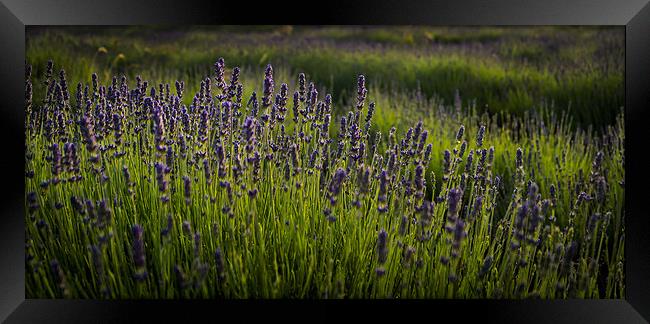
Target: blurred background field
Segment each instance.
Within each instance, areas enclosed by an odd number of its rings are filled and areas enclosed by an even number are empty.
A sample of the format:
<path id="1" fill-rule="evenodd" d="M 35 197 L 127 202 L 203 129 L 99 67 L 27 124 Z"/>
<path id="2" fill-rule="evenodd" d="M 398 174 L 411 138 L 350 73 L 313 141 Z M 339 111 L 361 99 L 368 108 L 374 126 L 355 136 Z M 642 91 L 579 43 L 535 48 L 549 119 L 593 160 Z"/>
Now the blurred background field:
<path id="1" fill-rule="evenodd" d="M 296 82 L 298 73 L 302 72 L 341 103 L 347 103 L 354 98 L 356 75 L 365 74 L 371 89 L 404 93 L 415 93 L 440 103 L 453 104 L 456 89 L 464 100 L 473 101 L 478 113 L 487 111 L 493 114 L 505 112 L 519 116 L 532 109 L 544 109 L 567 113 L 572 120 L 571 127 L 594 127 L 598 132 L 614 122 L 624 102 L 624 31 L 618 27 L 443 27 L 405 26 L 366 27 L 352 26 L 210 26 L 188 27 L 167 26 L 163 27 L 28 27 L 26 45 L 27 59 L 34 67 L 35 76 L 43 75 L 47 59 L 53 59 L 59 67 L 65 67 L 70 80 L 89 82 L 91 73 L 97 72 L 101 82 L 109 82 L 113 75 L 125 75 L 132 81 L 138 73 L 145 79 L 172 83 L 178 78 L 197 89 L 189 88 L 190 94 L 198 90 L 199 81 L 209 75 L 215 59 L 222 56 L 230 67 L 241 66 L 244 79 L 259 83 L 261 72 L 268 63 L 273 65 L 280 80 L 292 85 Z M 370 91 L 371 100 L 378 100 L 379 91 Z M 44 89 L 35 85 L 35 96 Z"/>

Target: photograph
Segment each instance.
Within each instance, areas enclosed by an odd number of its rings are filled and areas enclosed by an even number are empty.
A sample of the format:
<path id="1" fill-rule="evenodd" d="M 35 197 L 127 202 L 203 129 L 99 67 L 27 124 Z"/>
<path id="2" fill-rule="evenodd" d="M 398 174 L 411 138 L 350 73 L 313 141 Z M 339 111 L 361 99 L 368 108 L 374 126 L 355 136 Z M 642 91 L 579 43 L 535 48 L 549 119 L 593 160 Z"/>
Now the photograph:
<path id="1" fill-rule="evenodd" d="M 626 222 L 625 185 L 626 26 L 236 25 L 47 26 L 25 26 L 24 123 L 24 268 L 25 299 L 124 300 L 239 299 L 626 299 Z"/>

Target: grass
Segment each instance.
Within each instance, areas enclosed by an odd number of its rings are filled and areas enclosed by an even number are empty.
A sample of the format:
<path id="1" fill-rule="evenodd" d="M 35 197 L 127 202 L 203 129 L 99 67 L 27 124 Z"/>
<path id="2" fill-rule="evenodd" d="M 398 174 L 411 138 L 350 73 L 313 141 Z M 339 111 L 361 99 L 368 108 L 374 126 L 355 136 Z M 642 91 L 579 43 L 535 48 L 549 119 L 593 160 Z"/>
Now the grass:
<path id="1" fill-rule="evenodd" d="M 232 89 L 242 86 L 242 93 L 223 96 L 212 72 L 213 52 L 192 46 L 211 46 L 206 40 L 229 37 L 232 29 L 212 34 L 200 29 L 177 33 L 174 44 L 157 32 L 125 36 L 108 33 L 81 36 L 72 32 L 35 35 L 28 43 L 27 60 L 34 68 L 26 83 L 33 86 L 26 106 L 26 296 L 33 298 L 485 298 L 622 298 L 624 294 L 624 112 L 614 105 L 604 114 L 617 116 L 611 123 L 586 124 L 575 110 L 560 109 L 552 96 L 533 110 L 484 110 L 482 99 L 466 95 L 466 89 L 481 88 L 495 100 L 518 102 L 537 97 L 526 79 L 548 84 L 552 72 L 541 72 L 536 68 L 504 69 L 499 59 L 478 60 L 484 65 L 467 64 L 462 53 L 435 60 L 417 57 L 418 48 L 425 45 L 417 28 L 353 31 L 338 27 L 319 29 L 286 28 L 255 31 L 264 37 L 331 37 L 336 44 L 280 57 L 282 45 L 241 46 L 216 50 L 231 55 L 235 62 L 249 62 Z M 278 102 L 275 111 L 261 102 L 264 92 L 260 65 L 281 60 L 274 68 L 275 95 L 284 81 L 288 84 L 287 103 Z M 307 83 L 315 81 L 319 101 L 327 107 L 324 94 L 332 93 L 332 107 L 307 111 L 309 99 L 297 101 L 297 116 L 291 96 L 300 86 L 294 72 L 308 72 Z M 411 31 L 414 40 L 377 54 L 343 47 L 343 43 L 370 33 L 369 42 L 396 43 L 395 35 Z M 466 42 L 488 42 L 559 31 L 496 28 Z M 357 102 L 357 74 L 363 68 L 383 73 L 391 78 L 367 77 L 367 97 Z M 448 86 L 452 98 L 429 92 L 421 84 L 445 81 L 457 85 L 461 95 L 454 97 L 455 86 Z M 100 94 L 99 85 L 110 86 L 113 73 L 118 73 L 116 85 L 135 96 L 117 98 Z M 519 91 L 500 97 L 498 76 L 517 81 Z M 57 90 L 59 68 L 66 68 L 69 100 Z M 47 82 L 45 61 L 54 58 L 54 76 Z M 76 82 L 90 85 L 88 94 L 77 97 Z M 158 83 L 170 83 L 170 96 L 159 96 Z M 212 79 L 211 97 L 199 83 L 208 75 Z M 600 29 L 575 29 L 567 34 L 600 34 Z M 185 80 L 182 100 L 174 88 L 175 79 Z M 150 82 L 146 91 L 134 81 L 137 74 Z M 226 82 L 230 82 L 233 65 L 226 56 Z M 75 156 L 62 149 L 71 142 L 77 146 Z M 99 83 L 95 92 L 90 73 L 97 71 Z M 247 100 L 256 91 L 259 111 Z M 372 102 L 375 106 L 368 129 L 365 123 Z M 466 76 L 486 73 L 481 83 Z M 471 37 L 448 29 L 449 37 Z M 128 77 L 122 88 L 119 74 L 123 73 Z M 348 119 L 343 131 L 339 128 L 343 116 Z M 400 51 L 411 53 L 400 63 Z M 259 125 L 251 138 L 249 125 Z"/>
<path id="2" fill-rule="evenodd" d="M 328 89 L 338 98 L 347 98 L 346 93 L 354 91 L 354 76 L 363 73 L 373 83 L 385 89 L 396 87 L 401 90 L 419 87 L 426 96 L 438 96 L 451 103 L 456 90 L 461 90 L 464 97 L 477 100 L 479 109 L 492 113 L 506 111 L 521 116 L 524 111 L 542 106 L 552 101 L 555 111 L 569 110 L 578 125 L 607 125 L 615 122 L 616 112 L 623 104 L 623 34 L 621 30 L 601 28 L 436 28 L 412 27 L 390 28 L 352 28 L 334 27 L 315 29 L 301 27 L 254 30 L 243 33 L 228 28 L 218 33 L 211 28 L 205 27 L 195 29 L 163 32 L 159 30 L 137 32 L 132 29 L 117 28 L 99 33 L 49 29 L 43 32 L 33 31 L 27 42 L 27 56 L 33 65 L 43 67 L 49 58 L 71 67 L 68 72 L 74 79 L 86 78 L 95 71 L 106 83 L 111 75 L 125 74 L 132 80 L 134 71 L 153 77 L 171 66 L 169 80 L 184 79 L 189 84 L 196 84 L 212 68 L 206 63 L 223 56 L 230 64 L 250 70 L 263 68 L 268 62 L 286 68 L 291 75 L 303 72 Z"/>

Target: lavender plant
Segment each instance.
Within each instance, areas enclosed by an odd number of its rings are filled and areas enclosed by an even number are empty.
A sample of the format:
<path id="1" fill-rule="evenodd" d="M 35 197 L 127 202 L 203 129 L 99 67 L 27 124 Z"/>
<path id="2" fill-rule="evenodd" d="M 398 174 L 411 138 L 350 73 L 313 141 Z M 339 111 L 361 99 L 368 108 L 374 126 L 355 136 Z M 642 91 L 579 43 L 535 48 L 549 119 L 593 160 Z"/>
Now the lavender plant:
<path id="1" fill-rule="evenodd" d="M 535 116 L 505 120 L 500 126 L 489 116 L 464 115 L 441 108 L 395 126 L 385 139 L 374 120 L 390 112 L 372 97 L 365 76 L 359 75 L 353 106 L 347 114 L 302 73 L 293 81 L 279 83 L 270 64 L 266 67 L 260 87 L 244 84 L 237 66 L 227 81 L 226 62 L 220 57 L 187 106 L 182 95 L 191 95 L 182 80 L 157 86 L 138 77 L 132 88 L 125 76 L 115 77 L 110 85 L 102 85 L 94 73 L 89 84 L 78 83 L 75 94 L 70 94 L 64 69 L 55 79 L 51 60 L 42 81 L 27 73 L 26 90 L 26 293 L 29 298 L 563 298 L 622 298 L 624 294 L 624 131 L 622 117 L 601 137 L 567 130 L 563 121 Z M 32 96 L 32 84 L 47 83 L 47 91 L 43 99 Z M 561 157 L 548 154 L 559 147 L 564 151 Z M 297 83 L 290 101 L 290 85 Z"/>

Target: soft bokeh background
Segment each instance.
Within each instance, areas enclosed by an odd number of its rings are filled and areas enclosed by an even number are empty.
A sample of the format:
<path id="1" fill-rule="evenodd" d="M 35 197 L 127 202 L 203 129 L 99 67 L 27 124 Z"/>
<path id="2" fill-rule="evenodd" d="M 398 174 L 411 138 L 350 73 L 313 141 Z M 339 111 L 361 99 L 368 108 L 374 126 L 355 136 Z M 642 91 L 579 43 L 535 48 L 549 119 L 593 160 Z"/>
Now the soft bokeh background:
<path id="1" fill-rule="evenodd" d="M 347 102 L 355 88 L 357 74 L 365 74 L 370 87 L 409 92 L 420 91 L 423 95 L 452 103 L 456 89 L 463 99 L 476 100 L 477 109 L 494 113 L 504 111 L 521 115 L 532 108 L 550 107 L 554 110 L 568 112 L 576 124 L 585 128 L 592 123 L 597 129 L 613 123 L 624 101 L 624 29 L 620 27 L 437 27 L 411 26 L 362 27 L 354 26 L 220 26 L 186 27 L 29 27 L 27 31 L 27 60 L 34 65 L 35 76 L 42 74 L 48 59 L 53 59 L 56 65 L 65 67 L 70 80 L 89 82 L 91 73 L 97 72 L 101 81 L 108 82 L 113 75 L 125 75 L 132 81 L 137 73 L 147 80 L 172 83 L 177 79 L 185 80 L 190 93 L 198 90 L 199 80 L 208 76 L 216 59 L 223 56 L 228 67 L 241 66 L 246 80 L 250 78 L 261 85 L 263 67 L 271 62 L 281 81 L 292 85 L 297 79 L 297 73 L 302 72 L 341 102 Z M 379 91 L 370 91 L 371 100 Z"/>

